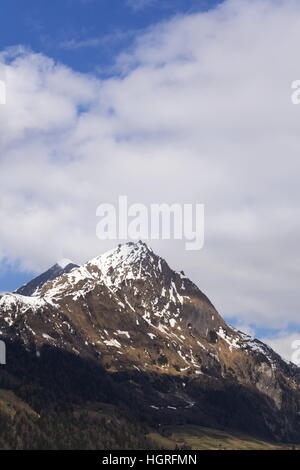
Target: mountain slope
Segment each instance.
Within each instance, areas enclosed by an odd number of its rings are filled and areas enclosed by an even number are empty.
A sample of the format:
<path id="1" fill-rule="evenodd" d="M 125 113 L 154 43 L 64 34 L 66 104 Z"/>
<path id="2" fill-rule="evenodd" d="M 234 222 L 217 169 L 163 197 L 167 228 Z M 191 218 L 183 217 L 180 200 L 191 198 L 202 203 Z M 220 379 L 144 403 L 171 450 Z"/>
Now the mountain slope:
<path id="1" fill-rule="evenodd" d="M 68 260 L 62 260 L 54 265 L 49 269 L 45 272 L 35 278 L 19 288 L 15 292 L 20 295 L 29 296 L 36 295 L 41 288 L 45 283 L 71 271 L 74 267 L 75 268 L 79 266 Z"/>
<path id="2" fill-rule="evenodd" d="M 125 244 L 45 283 L 29 298 L 16 293 L 0 296 L 0 330 L 3 337 L 19 342 L 41 358 L 46 346 L 86 359 L 103 368 L 122 390 L 122 405 L 132 409 L 132 396 L 138 411 L 137 418 L 150 425 L 188 423 L 214 427 L 225 426 L 278 439 L 294 439 L 299 437 L 299 368 L 284 361 L 268 346 L 228 326 L 205 295 L 181 272 L 175 272 L 143 242 Z"/>

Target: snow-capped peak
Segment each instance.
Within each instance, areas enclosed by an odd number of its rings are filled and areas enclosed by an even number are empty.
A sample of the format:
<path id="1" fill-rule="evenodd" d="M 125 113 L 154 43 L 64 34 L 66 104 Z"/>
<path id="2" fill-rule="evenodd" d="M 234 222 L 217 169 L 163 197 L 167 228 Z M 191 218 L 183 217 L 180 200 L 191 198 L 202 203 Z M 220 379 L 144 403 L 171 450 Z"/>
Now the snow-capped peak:
<path id="1" fill-rule="evenodd" d="M 40 290 L 48 281 L 52 281 L 63 274 L 71 271 L 72 269 L 78 267 L 71 261 L 67 259 L 62 259 L 51 267 L 46 271 L 19 288 L 15 292 L 24 296 L 37 296 L 40 294 Z"/>
<path id="2" fill-rule="evenodd" d="M 140 261 L 145 258 L 152 253 L 152 249 L 145 243 L 141 241 L 135 243 L 131 242 L 121 245 L 116 248 L 109 251 L 91 260 L 88 264 L 96 265 L 102 272 L 106 272 L 110 268 L 114 269 L 121 266 L 127 266 L 132 265 Z"/>
<path id="3" fill-rule="evenodd" d="M 88 270 L 91 268 L 95 268 L 100 271 L 102 280 L 107 285 L 117 285 L 125 279 L 140 279 L 145 276 L 146 272 L 150 270 L 154 263 L 156 258 L 158 258 L 147 244 L 141 241 L 136 242 L 128 242 L 95 258 L 88 262 L 85 266 Z"/>
<path id="4" fill-rule="evenodd" d="M 63 269 L 65 269 L 68 265 L 73 264 L 74 264 L 71 260 L 63 258 L 64 259 L 62 259 L 56 263 L 57 265 Z"/>

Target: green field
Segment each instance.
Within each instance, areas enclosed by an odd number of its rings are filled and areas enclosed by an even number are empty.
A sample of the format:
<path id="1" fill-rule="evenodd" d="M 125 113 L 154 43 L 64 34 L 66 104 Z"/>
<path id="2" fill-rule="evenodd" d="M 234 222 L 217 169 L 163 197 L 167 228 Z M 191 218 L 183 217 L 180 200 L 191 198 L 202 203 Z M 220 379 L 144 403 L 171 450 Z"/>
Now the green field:
<path id="1" fill-rule="evenodd" d="M 115 405 L 99 402 L 87 402 L 84 407 L 76 406 L 68 418 L 73 425 L 72 432 L 87 434 L 87 430 L 93 430 L 96 436 L 95 441 L 91 441 L 90 447 L 105 448 L 106 444 L 112 446 L 124 445 L 118 441 L 123 437 L 128 442 L 133 432 L 143 437 L 142 448 L 162 449 L 167 450 L 181 449 L 202 450 L 266 450 L 289 449 L 300 449 L 300 444 L 284 444 L 268 442 L 254 437 L 233 431 L 219 430 L 205 427 L 188 425 L 164 426 L 159 433 L 153 430 L 145 436 L 143 428 L 135 429 L 128 429 L 128 422 Z M 0 407 L 2 418 L 8 417 L 7 430 L 3 429 L 4 434 L 0 440 L 0 449 L 16 448 L 18 441 L 10 440 L 15 437 L 15 429 L 21 423 L 27 434 L 33 432 L 33 442 L 43 434 L 44 422 L 41 423 L 41 430 L 38 424 L 44 419 L 39 415 L 26 403 L 11 391 L 0 389 Z M 138 440 L 134 436 L 130 448 L 136 448 Z M 104 443 L 98 442 L 99 432 L 103 434 Z M 55 428 L 60 416 L 56 416 L 52 424 Z M 64 433 L 65 420 L 58 424 Z M 12 437 L 7 441 L 7 431 L 12 431 Z M 75 449 L 78 444 L 76 440 L 76 446 L 72 442 L 70 447 Z M 27 448 L 34 448 L 31 441 Z M 115 436 L 116 430 L 120 428 L 120 433 Z M 53 443 L 53 448 L 57 448 L 57 443 Z M 82 437 L 79 444 L 82 445 Z M 45 422 L 49 424 L 46 417 Z M 82 423 L 83 417 L 85 421 Z"/>
<path id="2" fill-rule="evenodd" d="M 183 425 L 185 426 L 165 426 L 162 432 L 162 435 L 155 432 L 150 433 L 149 436 L 155 443 L 165 449 L 172 450 L 183 446 L 187 446 L 193 450 L 263 450 L 294 449 L 299 449 L 300 445 L 281 444 L 264 441 L 251 436 L 233 432 L 213 429 L 197 426 Z"/>

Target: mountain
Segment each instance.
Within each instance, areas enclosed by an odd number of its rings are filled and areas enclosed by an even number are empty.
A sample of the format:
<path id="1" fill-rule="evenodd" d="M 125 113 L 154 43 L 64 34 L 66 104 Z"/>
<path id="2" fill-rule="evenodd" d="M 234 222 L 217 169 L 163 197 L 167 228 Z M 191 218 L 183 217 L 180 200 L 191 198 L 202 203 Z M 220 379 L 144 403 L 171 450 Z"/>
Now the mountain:
<path id="1" fill-rule="evenodd" d="M 137 423 L 130 436 L 140 436 L 140 427 L 161 429 L 165 426 L 187 424 L 238 430 L 276 441 L 296 441 L 300 439 L 299 420 L 300 403 L 299 384 L 299 369 L 294 365 L 286 362 L 267 345 L 227 325 L 210 301 L 184 274 L 173 270 L 143 242 L 124 244 L 80 266 L 64 267 L 69 270 L 56 276 L 51 269 L 22 291 L 0 296 L 0 336 L 7 341 L 8 357 L 7 365 L 0 369 L 0 388 L 9 389 L 28 404 L 35 413 L 42 414 L 49 408 L 49 402 L 55 403 L 55 410 L 67 409 L 71 414 L 79 403 L 89 417 L 91 403 L 104 403 L 112 405 L 127 423 Z"/>
<path id="2" fill-rule="evenodd" d="M 45 272 L 35 278 L 26 284 L 17 289 L 15 293 L 25 296 L 30 296 L 35 295 L 44 284 L 49 281 L 53 280 L 62 275 L 70 272 L 74 268 L 79 266 L 75 264 L 69 260 L 64 259 L 59 262 L 55 264 Z"/>

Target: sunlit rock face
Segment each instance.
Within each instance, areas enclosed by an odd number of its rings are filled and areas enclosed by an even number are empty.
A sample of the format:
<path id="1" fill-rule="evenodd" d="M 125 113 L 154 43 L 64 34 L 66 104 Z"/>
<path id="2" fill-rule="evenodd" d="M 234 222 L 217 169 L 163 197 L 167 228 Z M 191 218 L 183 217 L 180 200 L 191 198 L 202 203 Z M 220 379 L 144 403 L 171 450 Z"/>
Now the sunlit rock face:
<path id="1" fill-rule="evenodd" d="M 82 266 L 77 266 L 70 262 L 61 262 L 34 280 L 13 293 L 0 296 L 0 325 L 1 337 L 20 341 L 28 348 L 35 348 L 38 353 L 46 345 L 95 361 L 115 376 L 123 374 L 128 378 L 132 374 L 140 374 L 141 382 L 132 392 L 145 415 L 174 423 L 174 410 L 178 418 L 207 424 L 207 414 L 211 413 L 212 422 L 221 424 L 223 417 L 217 415 L 218 404 L 214 404 L 210 411 L 205 408 L 203 386 L 206 391 L 212 390 L 210 398 L 216 390 L 231 394 L 231 387 L 242 387 L 240 393 L 254 393 L 258 403 L 262 400 L 265 417 L 261 414 L 258 419 L 264 420 L 264 426 L 275 420 L 277 424 L 270 426 L 270 434 L 293 433 L 299 403 L 299 371 L 297 367 L 282 360 L 271 348 L 226 324 L 207 297 L 181 272 L 174 271 L 143 242 L 124 244 L 91 260 Z M 158 376 L 161 380 L 163 390 L 153 385 Z M 144 384 L 152 382 L 151 389 Z"/>

